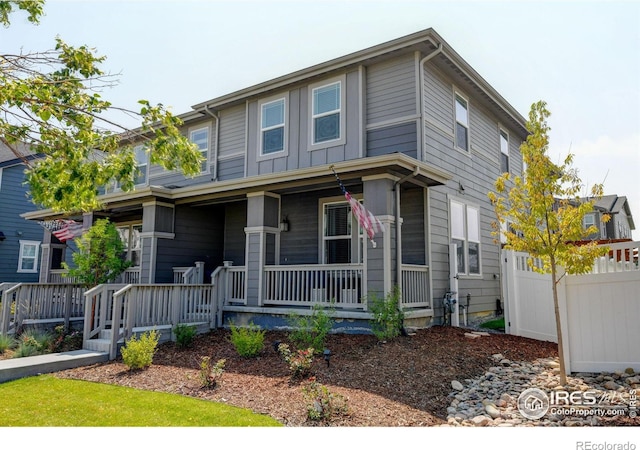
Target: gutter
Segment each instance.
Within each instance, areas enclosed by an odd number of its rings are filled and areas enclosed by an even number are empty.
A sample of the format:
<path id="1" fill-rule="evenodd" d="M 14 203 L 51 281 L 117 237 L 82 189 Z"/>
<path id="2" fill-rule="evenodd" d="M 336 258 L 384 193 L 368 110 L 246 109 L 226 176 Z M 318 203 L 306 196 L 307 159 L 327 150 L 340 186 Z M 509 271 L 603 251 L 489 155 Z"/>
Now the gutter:
<path id="1" fill-rule="evenodd" d="M 419 106 L 420 110 L 419 115 L 421 121 L 420 126 L 421 133 L 420 140 L 420 144 L 421 154 L 418 156 L 421 161 L 425 159 L 424 158 L 426 147 L 426 143 L 425 139 L 426 129 L 424 115 L 424 110 L 425 106 L 424 101 L 425 90 L 424 83 L 424 74 L 425 64 L 434 57 L 443 52 L 443 44 L 439 43 L 436 50 L 421 59 L 419 63 L 419 71 L 420 69 L 419 78 L 420 85 L 419 94 Z M 428 40 L 434 45 L 436 44 L 432 41 Z"/>

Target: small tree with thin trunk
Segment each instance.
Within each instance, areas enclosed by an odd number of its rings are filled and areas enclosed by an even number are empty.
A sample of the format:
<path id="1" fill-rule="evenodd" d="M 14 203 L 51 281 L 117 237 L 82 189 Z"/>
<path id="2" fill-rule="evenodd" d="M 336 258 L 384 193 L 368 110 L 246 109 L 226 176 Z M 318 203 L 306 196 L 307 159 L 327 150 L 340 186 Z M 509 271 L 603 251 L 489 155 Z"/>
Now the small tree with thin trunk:
<path id="1" fill-rule="evenodd" d="M 76 267 L 71 268 L 64 262 L 63 266 L 67 271 L 67 276 L 77 278 L 79 282 L 88 286 L 94 286 L 113 281 L 125 270 L 131 265 L 131 261 L 126 261 L 123 255 L 126 250 L 115 226 L 105 218 L 96 221 L 92 227 L 80 237 L 74 240 L 79 250 L 73 253 L 72 257 Z"/>
<path id="2" fill-rule="evenodd" d="M 488 193 L 498 220 L 493 224 L 495 236 L 503 235 L 506 239 L 505 249 L 527 252 L 534 258 L 542 260 L 542 266 L 533 265 L 531 258 L 529 263 L 536 272 L 551 274 L 560 367 L 560 383 L 566 386 L 566 370 L 564 360 L 563 340 L 559 310 L 557 285 L 565 273 L 574 274 L 586 273 L 591 269 L 594 259 L 605 254 L 609 249 L 597 245 L 596 240 L 584 245 L 576 245 L 577 241 L 588 240 L 590 235 L 598 232 L 598 228 L 592 225 L 586 229 L 583 225 L 583 217 L 593 210 L 593 203 L 603 195 L 603 187 L 600 183 L 593 186 L 587 199 L 578 197 L 584 188 L 576 169 L 572 167 L 573 155 L 569 154 L 561 165 L 553 164 L 547 154 L 549 143 L 547 119 L 550 115 L 545 102 L 540 101 L 532 105 L 527 124 L 528 138 L 520 147 L 525 168 L 523 177 L 511 176 L 506 172 L 495 181 L 496 192 Z M 607 215 L 602 220 L 609 220 Z"/>

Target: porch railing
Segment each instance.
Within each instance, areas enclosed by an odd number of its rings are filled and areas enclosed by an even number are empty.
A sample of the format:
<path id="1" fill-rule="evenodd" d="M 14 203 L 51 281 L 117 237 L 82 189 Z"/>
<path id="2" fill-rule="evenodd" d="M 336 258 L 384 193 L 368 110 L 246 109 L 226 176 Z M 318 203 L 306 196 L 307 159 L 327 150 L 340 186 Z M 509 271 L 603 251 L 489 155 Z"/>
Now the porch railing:
<path id="1" fill-rule="evenodd" d="M 49 275 L 48 283 L 62 284 L 66 283 L 71 284 L 78 283 L 77 277 L 68 277 L 64 275 L 68 272 L 64 269 L 51 269 Z"/>
<path id="2" fill-rule="evenodd" d="M 337 308 L 366 309 L 366 303 L 362 300 L 366 295 L 366 285 L 363 281 L 363 266 L 359 264 L 335 265 L 283 265 L 265 266 L 264 271 L 264 280 L 262 297 L 264 305 L 286 305 L 290 306 L 320 304 L 330 304 Z"/>
<path id="3" fill-rule="evenodd" d="M 17 283 L 0 283 L 0 335 L 6 335 L 9 329 L 13 328 L 13 323 L 15 307 L 15 295 L 5 295 L 5 291 L 17 285 Z"/>
<path id="4" fill-rule="evenodd" d="M 173 279 L 174 284 L 204 284 L 204 262 L 196 262 L 195 266 L 183 267 L 173 267 L 174 281 Z"/>
<path id="5" fill-rule="evenodd" d="M 110 358 L 115 359 L 117 352 L 117 346 L 120 339 L 127 339 L 133 335 L 134 328 L 145 327 L 167 327 L 172 328 L 176 325 L 190 323 L 207 323 L 215 327 L 216 313 L 216 306 L 213 301 L 214 297 L 213 293 L 214 289 L 212 285 L 181 285 L 171 284 L 133 285 L 129 284 L 113 294 L 111 346 L 110 344 Z"/>
<path id="6" fill-rule="evenodd" d="M 3 334 L 14 332 L 28 321 L 59 321 L 68 327 L 71 319 L 80 319 L 84 317 L 84 307 L 83 294 L 85 290 L 85 286 L 74 284 L 50 284 L 28 283 L 18 283 L 2 292 L 3 302 L 1 324 Z M 11 303 L 14 303 L 14 308 L 11 308 Z"/>
<path id="7" fill-rule="evenodd" d="M 113 327 L 113 294 L 127 285 L 119 284 L 101 284 L 89 290 L 84 293 L 85 301 L 84 329 L 83 336 L 84 343 L 88 340 L 99 336 L 102 331 L 109 329 Z M 122 324 L 118 323 L 118 329 Z"/>
<path id="8" fill-rule="evenodd" d="M 429 267 L 421 265 L 401 264 L 402 279 L 401 287 L 402 307 L 431 307 L 429 284 Z"/>

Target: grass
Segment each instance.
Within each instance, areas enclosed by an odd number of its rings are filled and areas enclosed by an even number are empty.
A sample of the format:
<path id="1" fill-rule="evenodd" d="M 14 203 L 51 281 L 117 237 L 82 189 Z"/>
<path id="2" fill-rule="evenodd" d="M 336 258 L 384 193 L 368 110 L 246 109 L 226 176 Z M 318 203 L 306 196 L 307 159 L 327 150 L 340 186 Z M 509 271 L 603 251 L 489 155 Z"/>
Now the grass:
<path id="1" fill-rule="evenodd" d="M 503 331 L 505 330 L 505 320 L 503 316 L 502 318 L 494 319 L 486 322 L 480 325 L 480 328 Z"/>
<path id="2" fill-rule="evenodd" d="M 3 426 L 52 427 L 114 426 L 123 427 L 253 427 L 282 426 L 278 421 L 267 416 L 253 413 L 249 410 L 218 403 L 171 394 L 145 391 L 124 387 L 77 380 L 59 379 L 49 375 L 44 375 L 12 381 L 0 384 L 0 414 Z"/>

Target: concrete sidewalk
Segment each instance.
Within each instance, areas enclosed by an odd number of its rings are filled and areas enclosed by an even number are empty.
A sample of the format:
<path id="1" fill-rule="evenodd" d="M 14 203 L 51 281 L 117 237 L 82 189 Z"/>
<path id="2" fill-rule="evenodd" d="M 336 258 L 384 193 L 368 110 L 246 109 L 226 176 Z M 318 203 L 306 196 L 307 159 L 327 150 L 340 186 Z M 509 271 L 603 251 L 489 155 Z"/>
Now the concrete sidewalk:
<path id="1" fill-rule="evenodd" d="M 73 368 L 108 361 L 108 353 L 88 350 L 78 350 L 68 352 L 9 359 L 5 360 L 0 360 L 0 383 L 21 378 Z"/>

